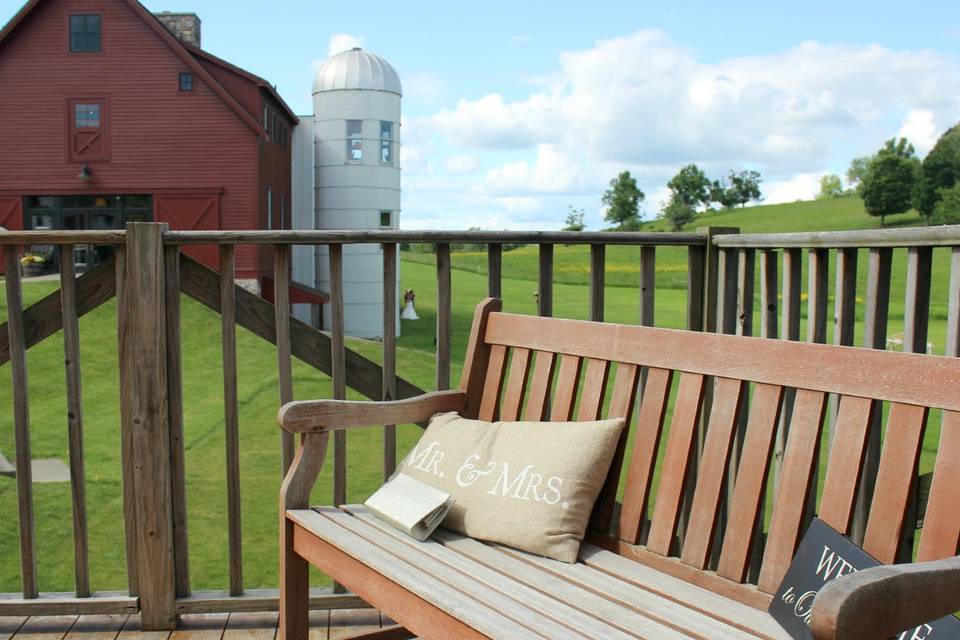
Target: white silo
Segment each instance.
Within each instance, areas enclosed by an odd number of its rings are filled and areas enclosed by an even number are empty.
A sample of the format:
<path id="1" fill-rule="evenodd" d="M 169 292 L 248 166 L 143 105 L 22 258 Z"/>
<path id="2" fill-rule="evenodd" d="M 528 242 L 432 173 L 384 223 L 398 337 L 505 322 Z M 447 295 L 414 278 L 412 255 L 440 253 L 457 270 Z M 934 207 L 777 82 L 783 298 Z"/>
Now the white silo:
<path id="1" fill-rule="evenodd" d="M 385 60 L 365 50 L 356 48 L 331 56 L 318 70 L 313 86 L 315 165 L 314 202 L 317 229 L 398 229 L 401 202 L 399 157 L 401 102 L 402 89 L 398 74 Z M 383 332 L 383 274 L 381 245 L 345 245 L 343 255 L 345 333 L 357 337 L 380 338 Z M 316 287 L 326 292 L 330 287 L 327 247 L 318 247 L 316 258 Z M 324 307 L 323 327 L 330 328 L 329 306 Z"/>

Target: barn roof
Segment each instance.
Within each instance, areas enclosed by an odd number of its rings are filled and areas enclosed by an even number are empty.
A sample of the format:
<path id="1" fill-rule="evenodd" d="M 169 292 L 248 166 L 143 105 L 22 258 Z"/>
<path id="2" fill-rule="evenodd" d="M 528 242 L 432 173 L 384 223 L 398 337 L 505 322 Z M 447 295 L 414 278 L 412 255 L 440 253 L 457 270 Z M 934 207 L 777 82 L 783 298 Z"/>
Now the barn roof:
<path id="1" fill-rule="evenodd" d="M 136 0 L 118 0 L 126 3 L 184 62 L 204 82 L 258 135 L 265 138 L 267 134 L 260 120 L 243 107 L 238 100 L 199 63 L 194 55 L 202 55 L 216 64 L 223 65 L 255 82 L 274 96 L 287 113 L 293 117 L 296 123 L 296 117 L 270 84 L 261 78 L 240 69 L 195 47 L 189 47 L 194 51 L 188 51 L 188 47 L 171 33 L 152 13 Z M 0 46 L 10 35 L 38 5 L 47 0 L 29 0 L 20 10 L 0 31 Z"/>

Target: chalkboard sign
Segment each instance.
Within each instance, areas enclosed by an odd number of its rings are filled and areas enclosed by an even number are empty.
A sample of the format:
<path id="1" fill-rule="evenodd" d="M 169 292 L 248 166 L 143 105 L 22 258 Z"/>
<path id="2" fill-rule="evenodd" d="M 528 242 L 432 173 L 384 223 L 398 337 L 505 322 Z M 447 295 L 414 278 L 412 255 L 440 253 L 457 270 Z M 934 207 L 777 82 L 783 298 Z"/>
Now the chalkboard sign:
<path id="1" fill-rule="evenodd" d="M 808 626 L 814 600 L 819 590 L 828 582 L 841 576 L 881 564 L 859 547 L 818 519 L 814 519 L 802 540 L 792 563 L 769 608 L 769 612 L 795 640 L 810 640 L 812 636 Z M 953 615 L 904 632 L 895 640 L 951 640 L 960 638 L 960 622 Z"/>

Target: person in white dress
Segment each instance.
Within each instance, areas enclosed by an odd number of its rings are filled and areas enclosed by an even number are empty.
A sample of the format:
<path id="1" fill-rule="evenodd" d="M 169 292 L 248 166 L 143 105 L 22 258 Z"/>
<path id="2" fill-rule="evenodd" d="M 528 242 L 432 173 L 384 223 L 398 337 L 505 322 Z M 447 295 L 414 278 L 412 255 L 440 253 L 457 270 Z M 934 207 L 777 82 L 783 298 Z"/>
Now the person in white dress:
<path id="1" fill-rule="evenodd" d="M 415 295 L 413 289 L 409 289 L 404 292 L 404 297 L 405 305 L 400 314 L 400 318 L 404 320 L 417 320 L 419 319 L 414 306 Z"/>

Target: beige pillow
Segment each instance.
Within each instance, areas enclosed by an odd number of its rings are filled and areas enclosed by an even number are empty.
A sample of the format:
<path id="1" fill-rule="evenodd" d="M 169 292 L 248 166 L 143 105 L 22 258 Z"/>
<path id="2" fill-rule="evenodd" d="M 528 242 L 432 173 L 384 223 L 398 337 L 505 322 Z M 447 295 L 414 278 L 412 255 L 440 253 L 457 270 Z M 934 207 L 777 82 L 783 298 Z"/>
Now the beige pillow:
<path id="1" fill-rule="evenodd" d="M 455 501 L 442 526 L 478 539 L 496 542 L 544 556 L 574 563 L 593 507 L 606 476 L 624 423 L 622 418 L 588 422 L 487 422 L 462 418 L 453 412 L 434 415 L 418 444 L 400 463 L 398 471 L 452 494 Z"/>

